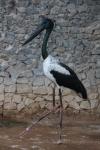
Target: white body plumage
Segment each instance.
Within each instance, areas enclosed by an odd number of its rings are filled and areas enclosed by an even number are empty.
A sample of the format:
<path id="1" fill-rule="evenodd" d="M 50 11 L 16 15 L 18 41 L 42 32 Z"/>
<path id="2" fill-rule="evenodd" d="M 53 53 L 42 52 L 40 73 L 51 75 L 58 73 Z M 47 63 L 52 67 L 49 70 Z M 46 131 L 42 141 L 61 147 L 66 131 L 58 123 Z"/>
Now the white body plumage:
<path id="1" fill-rule="evenodd" d="M 55 82 L 58 87 L 56 80 L 52 74 L 51 73 L 52 69 L 53 70 L 66 75 L 70 75 L 70 72 L 63 67 L 58 63 L 60 63 L 59 60 L 54 58 L 50 55 L 44 60 L 43 65 L 43 69 L 45 76 L 51 80 L 51 81 Z"/>

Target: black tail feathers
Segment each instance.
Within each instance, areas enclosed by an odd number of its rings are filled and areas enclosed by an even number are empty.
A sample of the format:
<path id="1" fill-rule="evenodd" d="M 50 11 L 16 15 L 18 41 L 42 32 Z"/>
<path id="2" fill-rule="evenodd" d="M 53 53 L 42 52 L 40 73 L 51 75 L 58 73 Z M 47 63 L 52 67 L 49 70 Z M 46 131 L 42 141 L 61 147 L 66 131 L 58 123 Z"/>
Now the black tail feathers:
<path id="1" fill-rule="evenodd" d="M 78 93 L 81 94 L 82 98 L 84 99 L 88 99 L 87 92 L 84 86 L 81 82 L 80 80 L 80 89 Z"/>

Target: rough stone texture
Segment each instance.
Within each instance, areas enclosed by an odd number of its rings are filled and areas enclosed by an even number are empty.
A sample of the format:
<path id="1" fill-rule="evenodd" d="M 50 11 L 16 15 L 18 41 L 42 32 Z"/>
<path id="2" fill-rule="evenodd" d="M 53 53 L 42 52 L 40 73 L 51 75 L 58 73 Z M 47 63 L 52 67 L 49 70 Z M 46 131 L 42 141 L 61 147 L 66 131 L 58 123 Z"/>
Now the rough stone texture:
<path id="1" fill-rule="evenodd" d="M 83 109 L 90 109 L 91 107 L 88 101 L 82 101 L 80 105 L 80 108 Z"/>
<path id="2" fill-rule="evenodd" d="M 37 87 L 33 87 L 33 94 L 42 95 L 46 95 L 47 93 L 48 95 L 47 90 L 45 86 L 39 86 Z"/>
<path id="3" fill-rule="evenodd" d="M 33 100 L 29 98 L 24 97 L 23 99 L 25 106 L 28 106 L 33 103 Z"/>
<path id="4" fill-rule="evenodd" d="M 11 109 L 11 110 L 15 109 L 16 111 L 16 104 L 14 103 L 8 103 L 10 102 L 6 103 L 5 102 L 4 109 L 9 109 L 7 110 Z"/>
<path id="5" fill-rule="evenodd" d="M 31 114 L 33 114 L 39 112 L 40 108 L 40 107 L 39 103 L 35 102 L 36 103 L 32 103 L 29 108 L 30 108 Z"/>
<path id="6" fill-rule="evenodd" d="M 4 94 L 0 94 L 0 102 L 4 101 Z"/>
<path id="7" fill-rule="evenodd" d="M 4 97 L 5 99 L 4 100 L 4 104 L 7 103 L 11 103 L 13 98 L 13 95 L 15 94 L 11 93 L 5 93 Z"/>
<path id="8" fill-rule="evenodd" d="M 99 103 L 98 104 L 98 99 L 95 99 L 90 101 L 91 103 L 91 109 L 93 109 L 97 108 Z"/>
<path id="9" fill-rule="evenodd" d="M 15 102 L 17 104 L 21 103 L 21 99 L 22 100 L 20 95 L 14 95 L 12 101 L 13 102 Z"/>
<path id="10" fill-rule="evenodd" d="M 26 84 L 17 84 L 17 93 L 32 93 L 32 85 Z"/>
<path id="11" fill-rule="evenodd" d="M 0 93 L 3 94 L 4 92 L 4 85 L 2 84 L 0 84 Z"/>
<path id="12" fill-rule="evenodd" d="M 5 92 L 8 93 L 6 92 L 11 93 L 15 93 L 16 91 L 16 85 L 15 84 L 11 84 L 13 85 L 5 86 Z"/>
<path id="13" fill-rule="evenodd" d="M 44 14 L 51 18 L 56 20 L 55 27 L 50 37 L 48 44 L 48 51 L 54 56 L 60 58 L 60 60 L 72 68 L 78 75 L 80 79 L 86 87 L 91 104 L 91 109 L 97 108 L 97 113 L 100 113 L 99 106 L 100 100 L 100 5 L 99 1 L 88 0 L 84 0 L 79 1 L 75 0 L 57 0 L 53 1 L 45 0 L 12 0 L 15 2 L 13 3 L 9 0 L 0 1 L 0 106 L 2 106 L 3 111 L 5 115 L 11 115 L 11 113 L 16 114 L 21 112 L 26 113 L 32 114 L 41 108 L 45 108 L 50 109 L 52 106 L 52 89 L 53 85 L 48 79 L 44 77 L 42 67 L 41 50 L 41 46 L 43 38 L 43 34 L 42 34 L 32 42 L 23 47 L 20 46 L 25 40 L 37 26 L 40 21 L 39 15 Z M 64 108 L 70 107 L 78 110 L 85 109 L 89 110 L 89 105 L 88 101 L 84 101 L 75 94 L 75 93 L 68 89 L 63 89 L 63 98 Z M 59 102 L 58 90 L 56 87 L 56 102 Z"/>
<path id="14" fill-rule="evenodd" d="M 17 106 L 17 110 L 20 112 L 25 106 L 22 100 Z"/>

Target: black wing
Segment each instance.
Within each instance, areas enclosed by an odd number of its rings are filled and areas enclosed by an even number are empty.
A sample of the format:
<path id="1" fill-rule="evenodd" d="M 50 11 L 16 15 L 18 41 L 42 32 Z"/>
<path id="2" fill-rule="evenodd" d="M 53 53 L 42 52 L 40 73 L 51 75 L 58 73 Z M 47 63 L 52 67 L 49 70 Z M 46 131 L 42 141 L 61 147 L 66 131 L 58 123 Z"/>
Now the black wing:
<path id="1" fill-rule="evenodd" d="M 71 68 L 60 62 L 59 65 L 61 66 L 70 72 L 71 76 L 76 79 L 78 79 L 77 75 L 76 74 Z"/>
<path id="2" fill-rule="evenodd" d="M 81 82 L 78 78 L 75 72 L 70 68 L 64 64 L 63 63 L 59 63 L 60 65 L 70 72 L 70 75 L 67 75 L 57 71 L 53 70 L 50 71 L 51 75 L 52 74 L 56 81 L 59 86 L 63 86 L 71 89 L 77 92 L 77 93 L 81 93 L 82 97 L 85 99 L 87 99 L 87 93 L 85 88 Z"/>

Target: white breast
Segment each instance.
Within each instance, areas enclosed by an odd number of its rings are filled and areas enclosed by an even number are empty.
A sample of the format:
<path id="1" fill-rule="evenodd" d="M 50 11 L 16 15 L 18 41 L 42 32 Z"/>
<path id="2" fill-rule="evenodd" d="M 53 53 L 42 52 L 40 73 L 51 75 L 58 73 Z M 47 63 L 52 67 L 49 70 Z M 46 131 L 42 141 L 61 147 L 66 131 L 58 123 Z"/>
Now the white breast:
<path id="1" fill-rule="evenodd" d="M 43 69 L 45 76 L 54 82 L 55 82 L 55 80 L 53 76 L 50 72 L 53 68 L 53 64 L 57 63 L 56 62 L 56 59 L 55 61 L 53 57 L 49 55 L 44 61 L 43 64 Z"/>
<path id="2" fill-rule="evenodd" d="M 49 55 L 44 61 L 43 64 L 43 69 L 45 76 L 46 76 L 51 80 L 54 82 L 56 81 L 52 74 L 49 72 L 52 70 L 54 70 L 58 72 L 63 74 L 70 75 L 70 72 L 63 67 L 59 65 L 59 60 L 56 59 Z"/>

